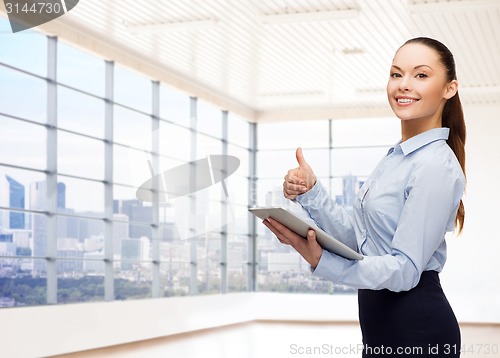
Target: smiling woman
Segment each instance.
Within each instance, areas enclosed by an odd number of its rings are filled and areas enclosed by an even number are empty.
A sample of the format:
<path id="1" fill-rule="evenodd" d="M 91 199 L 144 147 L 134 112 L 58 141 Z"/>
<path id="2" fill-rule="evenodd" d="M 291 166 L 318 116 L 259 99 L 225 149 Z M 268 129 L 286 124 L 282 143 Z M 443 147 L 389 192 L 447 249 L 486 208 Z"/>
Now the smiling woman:
<path id="1" fill-rule="evenodd" d="M 314 275 L 358 289 L 359 317 L 364 343 L 363 357 L 377 356 L 382 348 L 388 355 L 400 348 L 421 347 L 420 356 L 428 356 L 435 353 L 426 351 L 429 345 L 436 346 L 440 356 L 459 357 L 460 332 L 456 318 L 441 288 L 438 273 L 442 271 L 446 260 L 445 232 L 461 231 L 464 219 L 462 197 L 465 185 L 465 123 L 458 95 L 454 61 L 451 52 L 440 42 L 427 38 L 415 38 L 407 42 L 396 52 L 387 86 L 387 95 L 392 109 L 401 122 L 401 141 L 390 149 L 357 193 L 351 211 L 337 205 L 318 179 L 299 147 L 295 153 L 299 167 L 288 170 L 283 187 L 284 196 L 301 204 L 320 227 L 350 247 L 355 247 L 365 256 L 363 260 L 349 260 L 322 249 L 316 240 L 316 233 L 310 229 L 306 240 L 277 222 L 265 220 L 264 224 L 275 234 L 281 243 L 292 246 L 310 265 Z"/>

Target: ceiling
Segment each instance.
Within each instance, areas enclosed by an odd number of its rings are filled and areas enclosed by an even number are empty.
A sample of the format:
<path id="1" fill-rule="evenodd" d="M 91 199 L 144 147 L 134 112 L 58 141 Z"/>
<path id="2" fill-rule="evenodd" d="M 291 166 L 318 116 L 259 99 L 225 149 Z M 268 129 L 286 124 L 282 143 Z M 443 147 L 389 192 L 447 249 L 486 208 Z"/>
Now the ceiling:
<path id="1" fill-rule="evenodd" d="M 419 36 L 434 37 L 447 44 L 456 57 L 462 100 L 469 104 L 500 104 L 500 0 L 151 0 L 143 1 L 121 0 L 82 0 L 70 13 L 40 27 L 43 31 L 116 61 L 170 85 L 255 121 L 383 116 L 390 113 L 385 93 L 390 64 L 396 49 L 408 38 Z"/>

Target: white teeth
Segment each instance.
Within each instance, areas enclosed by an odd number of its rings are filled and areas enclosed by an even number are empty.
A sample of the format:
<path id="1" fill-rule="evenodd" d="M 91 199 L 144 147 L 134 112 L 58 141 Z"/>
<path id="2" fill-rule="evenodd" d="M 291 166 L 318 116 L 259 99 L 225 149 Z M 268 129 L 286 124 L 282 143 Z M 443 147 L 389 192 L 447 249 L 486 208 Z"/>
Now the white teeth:
<path id="1" fill-rule="evenodd" d="M 399 98 L 397 99 L 398 103 L 409 103 L 416 102 L 416 100 L 415 99 L 405 98 Z"/>

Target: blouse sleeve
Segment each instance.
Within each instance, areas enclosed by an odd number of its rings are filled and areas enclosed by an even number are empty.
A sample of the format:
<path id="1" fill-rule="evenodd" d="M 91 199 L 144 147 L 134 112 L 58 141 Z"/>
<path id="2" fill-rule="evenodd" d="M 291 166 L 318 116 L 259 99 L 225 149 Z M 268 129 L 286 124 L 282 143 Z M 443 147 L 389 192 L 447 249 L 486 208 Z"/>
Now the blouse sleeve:
<path id="1" fill-rule="evenodd" d="M 357 251 L 357 244 L 353 221 L 353 215 L 343 207 L 336 204 L 319 180 L 318 180 L 311 190 L 301 195 L 297 196 L 296 201 L 300 203 L 308 212 L 311 217 L 325 232 L 329 233 L 349 247 Z"/>
<path id="2" fill-rule="evenodd" d="M 394 291 L 404 291 L 409 290 L 417 285 L 421 274 L 434 253 L 443 242 L 446 231 L 452 231 L 454 227 L 454 221 L 464 188 L 464 179 L 462 171 L 457 169 L 455 163 L 444 163 L 440 161 L 431 161 L 414 169 L 406 188 L 407 198 L 392 242 L 391 253 L 379 256 L 365 256 L 363 260 L 357 261 L 348 260 L 324 250 L 320 261 L 313 274 L 341 284 L 363 289 L 388 289 Z"/>

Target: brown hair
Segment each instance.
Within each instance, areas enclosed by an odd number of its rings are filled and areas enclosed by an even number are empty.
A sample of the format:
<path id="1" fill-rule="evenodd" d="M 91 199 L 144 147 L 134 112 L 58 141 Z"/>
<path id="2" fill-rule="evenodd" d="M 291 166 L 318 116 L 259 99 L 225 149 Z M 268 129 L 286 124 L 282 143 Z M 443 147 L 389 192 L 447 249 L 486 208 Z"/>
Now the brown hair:
<path id="1" fill-rule="evenodd" d="M 444 107 L 442 115 L 442 126 L 450 128 L 450 134 L 447 142 L 454 153 L 465 176 L 465 161 L 466 157 L 465 152 L 466 129 L 463 111 L 458 92 L 447 101 Z M 438 53 L 441 62 L 445 68 L 448 81 L 457 80 L 455 61 L 452 53 L 444 44 L 434 39 L 423 37 L 419 37 L 408 40 L 403 46 L 410 43 L 419 43 L 427 46 L 433 49 Z M 455 221 L 455 225 L 458 229 L 459 235 L 463 228 L 465 215 L 465 211 L 463 202 L 461 199 L 459 205 Z"/>

